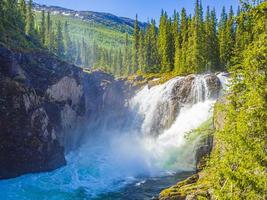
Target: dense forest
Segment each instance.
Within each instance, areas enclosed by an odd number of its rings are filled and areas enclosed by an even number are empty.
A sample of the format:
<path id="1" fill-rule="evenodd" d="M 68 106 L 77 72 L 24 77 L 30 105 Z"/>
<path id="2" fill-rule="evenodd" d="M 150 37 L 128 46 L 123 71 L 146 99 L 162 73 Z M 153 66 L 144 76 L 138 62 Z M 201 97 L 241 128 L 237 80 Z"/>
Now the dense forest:
<path id="1" fill-rule="evenodd" d="M 211 175 L 206 178 L 212 188 L 214 188 L 215 194 L 219 199 L 266 199 L 267 178 L 266 173 L 267 160 L 266 153 L 267 129 L 267 102 L 267 80 L 266 76 L 267 68 L 267 25 L 266 20 L 267 2 L 265 1 L 259 5 L 254 2 L 254 4 L 243 3 L 243 12 L 238 16 L 237 21 L 239 25 L 236 30 L 236 37 L 233 60 L 230 70 L 232 74 L 232 82 L 227 106 L 220 110 L 225 113 L 225 124 L 223 130 L 219 131 L 215 134 L 215 138 L 218 142 L 210 161 L 207 173 Z"/>
<path id="2" fill-rule="evenodd" d="M 83 67 L 90 67 L 96 69 L 101 69 L 117 76 L 125 76 L 133 74 L 162 73 L 171 73 L 175 75 L 180 75 L 210 71 L 226 71 L 235 62 L 234 58 L 238 57 L 244 48 L 245 43 L 250 39 L 248 33 L 244 29 L 247 22 L 245 17 L 246 7 L 244 6 L 238 9 L 235 16 L 232 6 L 227 13 L 225 6 L 218 21 L 216 17 L 216 11 L 207 7 L 205 16 L 204 16 L 201 2 L 196 0 L 194 15 L 188 15 L 184 8 L 179 14 L 176 10 L 171 18 L 165 11 L 162 11 L 159 26 L 157 27 L 155 20 L 151 20 L 145 29 L 141 29 L 138 25 L 138 18 L 136 17 L 133 36 L 125 32 L 124 44 L 122 48 L 109 48 L 101 47 L 94 43 L 90 45 L 83 39 L 80 41 L 72 40 L 69 31 L 69 26 L 67 22 L 63 23 L 59 20 L 52 21 L 50 12 L 46 13 L 43 10 L 39 21 L 35 19 L 35 13 L 32 7 L 33 2 L 29 1 L 27 4 L 25 0 L 13 0 L 11 1 L 1 1 L 0 9 L 1 9 L 1 40 L 9 45 L 33 48 L 43 48 L 67 61 Z M 25 39 L 30 38 L 31 43 Z"/>
<path id="3" fill-rule="evenodd" d="M 110 49 L 88 44 L 85 40 L 75 41 L 69 36 L 69 24 L 51 20 L 51 13 L 41 12 L 41 19 L 37 22 L 32 0 L 0 0 L 0 42 L 8 47 L 24 51 L 40 49 L 51 52 L 66 61 L 85 67 L 93 61 L 92 68 L 106 71 L 119 77 L 137 74 L 161 74 L 184 75 L 194 73 L 229 71 L 231 75 L 231 83 L 227 100 L 220 111 L 226 116 L 223 129 L 217 131 L 214 135 L 216 146 L 205 169 L 206 176 L 202 180 L 206 189 L 212 189 L 215 199 L 266 199 L 267 180 L 266 175 L 267 160 L 266 153 L 267 129 L 267 80 L 266 76 L 267 68 L 267 1 L 241 1 L 240 7 L 235 13 L 231 7 L 228 11 L 224 7 L 218 21 L 215 9 L 207 7 L 205 15 L 200 0 L 195 0 L 195 10 L 193 15 L 189 15 L 184 8 L 179 14 L 176 10 L 170 18 L 166 12 L 162 10 L 159 26 L 157 26 L 155 20 L 151 20 L 145 29 L 138 27 L 138 17 L 136 17 L 133 35 L 125 33 L 123 48 Z"/>

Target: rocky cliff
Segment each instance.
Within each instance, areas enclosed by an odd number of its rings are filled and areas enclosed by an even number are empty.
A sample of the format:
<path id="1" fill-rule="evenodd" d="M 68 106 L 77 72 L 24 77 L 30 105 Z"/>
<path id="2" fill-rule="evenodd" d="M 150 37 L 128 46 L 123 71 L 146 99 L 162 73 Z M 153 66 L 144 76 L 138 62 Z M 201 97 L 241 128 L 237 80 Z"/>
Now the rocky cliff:
<path id="1" fill-rule="evenodd" d="M 97 116 L 106 114 L 107 107 L 111 107 L 115 109 L 109 109 L 110 115 L 119 115 L 117 111 L 124 109 L 124 105 L 123 98 L 117 98 L 117 96 L 123 97 L 124 93 L 124 82 L 119 81 L 115 81 L 113 77 L 102 72 L 85 73 L 82 69 L 59 60 L 52 55 L 41 51 L 25 52 L 12 50 L 0 45 L 0 157 L 0 179 L 15 177 L 26 173 L 46 171 L 52 170 L 66 164 L 64 153 L 69 148 L 75 148 L 79 141 L 72 141 L 69 134 L 81 134 L 78 128 L 86 128 Z"/>

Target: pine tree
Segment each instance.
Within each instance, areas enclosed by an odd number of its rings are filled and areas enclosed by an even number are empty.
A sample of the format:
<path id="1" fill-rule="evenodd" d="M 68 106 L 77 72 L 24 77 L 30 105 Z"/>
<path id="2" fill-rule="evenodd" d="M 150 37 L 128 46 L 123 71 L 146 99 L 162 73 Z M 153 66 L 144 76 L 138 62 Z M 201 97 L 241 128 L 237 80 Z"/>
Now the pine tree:
<path id="1" fill-rule="evenodd" d="M 29 36 L 34 37 L 35 35 L 34 20 L 34 16 L 32 8 L 33 6 L 33 1 L 31 0 L 29 0 L 27 7 L 27 11 L 26 26 L 26 34 Z"/>
<path id="2" fill-rule="evenodd" d="M 210 49 L 209 49 L 211 57 L 210 56 L 211 69 L 214 71 L 218 71 L 220 70 L 220 66 L 219 49 L 219 43 L 217 33 L 217 25 L 216 12 L 214 8 L 211 12 L 210 26 L 210 30 L 211 30 L 210 34 L 211 40 L 210 38 L 211 43 L 210 43 L 211 45 Z"/>
<path id="3" fill-rule="evenodd" d="M 233 51 L 235 42 L 235 38 L 234 21 L 234 13 L 231 5 L 230 9 L 229 16 L 228 14 L 225 30 L 225 51 L 224 58 L 223 58 L 226 69 L 230 66 L 231 59 L 233 55 Z"/>
<path id="4" fill-rule="evenodd" d="M 136 17 L 134 27 L 134 33 L 133 38 L 134 36 L 133 49 L 132 65 L 132 69 L 130 73 L 135 73 L 138 69 L 138 59 L 139 61 L 138 56 L 139 44 L 139 40 L 140 30 L 138 22 L 138 17 L 136 14 Z"/>
<path id="5" fill-rule="evenodd" d="M 157 73 L 160 72 L 160 67 L 158 51 L 157 42 L 157 35 L 156 24 L 155 20 L 151 20 L 151 24 L 150 24 L 146 34 L 146 43 L 145 41 L 146 49 L 147 53 L 145 54 L 147 57 L 147 63 L 145 68 L 145 72 L 153 73 Z"/>
<path id="6" fill-rule="evenodd" d="M 19 24 L 18 21 L 20 20 L 19 17 L 18 7 L 17 0 L 9 0 L 2 2 L 5 4 L 4 8 L 6 16 L 5 17 L 5 22 L 7 23 L 7 27 L 10 28 L 14 28 L 12 29 L 18 31 L 19 27 L 18 28 Z"/>
<path id="7" fill-rule="evenodd" d="M 44 46 L 45 44 L 46 34 L 45 36 L 46 32 L 45 27 L 46 29 L 45 22 L 45 12 L 46 11 L 42 10 L 41 18 L 40 33 L 41 42 Z"/>
<path id="8" fill-rule="evenodd" d="M 69 30 L 69 26 L 67 22 L 67 20 L 64 25 L 64 30 L 63 34 L 64 38 L 64 42 L 65 56 L 67 61 L 72 62 L 73 62 L 74 56 L 74 50 L 72 42 L 70 37 Z"/>
<path id="9" fill-rule="evenodd" d="M 3 39 L 4 33 L 4 24 L 5 18 L 4 5 L 4 1 L 0 1 L 0 40 Z"/>
<path id="10" fill-rule="evenodd" d="M 219 54 L 218 43 L 216 27 L 216 15 L 215 10 L 214 10 L 210 12 L 210 10 L 208 6 L 207 9 L 205 24 L 205 59 L 206 71 L 215 70 L 219 70 Z"/>
<path id="11" fill-rule="evenodd" d="M 146 52 L 145 39 L 144 33 L 143 31 L 139 31 L 139 42 L 138 49 L 139 47 L 138 52 L 138 65 L 139 69 L 138 70 L 143 73 L 145 72 L 146 60 L 146 55 L 144 55 L 148 52 Z"/>
<path id="12" fill-rule="evenodd" d="M 191 29 L 190 27 L 191 34 L 190 39 L 192 47 L 192 49 L 191 54 L 189 51 L 187 55 L 187 56 L 190 60 L 191 69 L 191 73 L 195 73 L 204 71 L 206 67 L 205 64 L 205 60 L 204 62 L 205 57 L 204 46 L 205 48 L 204 41 L 204 32 L 203 15 L 203 11 L 201 3 L 197 0 L 196 0 L 195 7 L 195 14 L 192 20 Z"/>
<path id="13" fill-rule="evenodd" d="M 226 54 L 227 54 L 226 50 L 227 48 L 226 35 L 226 31 L 227 19 L 228 21 L 226 12 L 225 7 L 223 7 L 220 20 L 218 29 L 219 43 L 220 61 L 220 65 L 222 70 L 226 69 L 227 58 Z"/>
<path id="14" fill-rule="evenodd" d="M 122 73 L 123 74 L 127 75 L 130 74 L 131 68 L 131 56 L 130 45 L 128 33 L 126 33 L 125 36 L 124 50 L 123 55 L 123 63 L 124 69 Z"/>
<path id="15" fill-rule="evenodd" d="M 52 23 L 50 15 L 50 11 L 49 13 L 48 11 L 46 21 L 45 36 L 45 45 L 51 53 L 53 49 L 53 40 L 52 36 L 53 38 L 52 27 Z"/>
<path id="16" fill-rule="evenodd" d="M 166 38 L 165 40 L 166 36 L 166 32 L 167 20 L 167 13 L 162 10 L 160 20 L 158 36 L 158 49 L 160 60 L 160 64 L 162 69 L 163 61 L 164 50 L 166 45 L 165 44 Z"/>
<path id="17" fill-rule="evenodd" d="M 123 57 L 121 50 L 122 49 L 119 49 L 118 56 L 118 70 L 116 74 L 114 75 L 121 76 L 123 75 L 123 61 L 122 57 Z"/>
<path id="18" fill-rule="evenodd" d="M 186 12 L 185 8 L 183 8 L 181 13 L 181 17 L 180 34 L 181 35 L 179 40 L 180 46 L 176 46 L 175 59 L 175 73 L 178 74 L 182 74 L 186 73 L 187 69 L 186 64 L 186 54 L 188 43 L 188 21 Z"/>
<path id="19" fill-rule="evenodd" d="M 79 42 L 78 41 L 76 46 L 77 48 L 77 52 L 75 64 L 79 66 L 81 66 L 82 62 L 81 53 L 81 46 Z"/>
<path id="20" fill-rule="evenodd" d="M 179 13 L 175 11 L 174 14 L 173 30 L 173 34 L 175 45 L 174 62 L 174 70 L 176 74 L 179 74 L 179 68 L 180 68 L 179 64 L 181 57 L 181 32 L 180 28 Z"/>
<path id="21" fill-rule="evenodd" d="M 21 18 L 21 29 L 24 33 L 26 31 L 25 28 L 26 28 L 27 12 L 27 8 L 25 0 L 19 0 L 19 10 Z"/>
<path id="22" fill-rule="evenodd" d="M 160 21 L 159 32 L 158 45 L 159 53 L 161 61 L 161 72 L 169 72 L 173 70 L 174 64 L 174 43 L 173 32 L 169 30 L 172 30 L 172 24 L 171 19 L 168 19 L 168 16 L 166 12 L 162 12 L 161 18 Z"/>
<path id="23" fill-rule="evenodd" d="M 60 20 L 57 24 L 56 38 L 55 43 L 55 51 L 56 55 L 60 57 L 60 58 L 64 58 L 64 54 L 65 52 L 63 40 L 62 26 L 60 22 Z"/>
<path id="24" fill-rule="evenodd" d="M 185 55 L 186 61 L 185 59 L 185 64 L 183 67 L 185 71 L 184 72 L 185 74 L 192 73 L 196 73 L 197 71 L 197 65 L 196 56 L 197 52 L 196 43 L 195 20 L 190 17 L 192 16 L 189 16 L 188 21 L 188 41 L 185 48 Z"/>

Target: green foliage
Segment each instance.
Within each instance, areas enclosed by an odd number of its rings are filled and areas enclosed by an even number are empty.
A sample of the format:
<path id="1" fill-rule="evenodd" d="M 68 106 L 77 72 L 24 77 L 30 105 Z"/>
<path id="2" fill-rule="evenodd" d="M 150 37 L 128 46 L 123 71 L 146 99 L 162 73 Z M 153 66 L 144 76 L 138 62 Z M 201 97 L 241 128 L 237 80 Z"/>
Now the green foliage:
<path id="1" fill-rule="evenodd" d="M 35 35 L 34 19 L 34 14 L 32 8 L 33 5 L 31 4 L 33 3 L 32 0 L 29 0 L 27 8 L 26 26 L 26 34 L 31 37 L 34 37 Z"/>
<path id="2" fill-rule="evenodd" d="M 125 38 L 124 50 L 123 57 L 123 63 L 124 69 L 121 73 L 122 75 L 126 75 L 130 74 L 131 70 L 132 63 L 131 60 L 131 48 L 130 44 L 129 37 L 128 33 L 126 33 Z"/>
<path id="3" fill-rule="evenodd" d="M 266 2 L 243 13 L 244 25 L 251 30 L 250 35 L 251 41 L 245 45 L 244 49 L 239 57 L 240 63 L 236 62 L 231 69 L 232 75 L 232 81 L 231 90 L 228 99 L 228 103 L 222 111 L 226 116 L 223 130 L 216 131 L 216 147 L 209 165 L 208 171 L 210 175 L 205 178 L 210 182 L 210 186 L 214 191 L 215 199 L 266 199 L 267 189 L 267 177 L 266 173 L 267 161 L 266 151 L 267 131 L 267 80 L 266 76 L 267 66 L 267 53 L 266 12 L 267 4 Z M 248 23 L 253 20 L 253 25 Z"/>
<path id="4" fill-rule="evenodd" d="M 172 23 L 170 18 L 169 20 L 167 13 L 162 11 L 162 15 L 161 15 L 159 28 L 158 45 L 159 56 L 160 60 L 161 68 L 161 72 L 169 72 L 173 70 L 174 66 L 174 43 L 173 32 L 169 30 L 172 30 Z"/>
<path id="5" fill-rule="evenodd" d="M 38 40 L 36 40 L 36 37 L 31 36 L 27 37 L 25 33 L 26 29 L 27 17 L 29 12 L 32 12 L 31 7 L 29 5 L 27 10 L 25 1 L 21 0 L 17 1 L 18 0 L 2 0 L 0 3 L 0 41 L 6 45 L 10 47 L 17 48 L 39 48 L 40 44 Z M 30 2 L 29 1 L 28 6 Z"/>
<path id="6" fill-rule="evenodd" d="M 26 25 L 27 13 L 27 9 L 25 0 L 19 0 L 19 11 L 21 19 L 21 28 L 20 26 L 21 30 L 23 30 L 25 33 L 26 29 L 25 31 Z"/>
<path id="7" fill-rule="evenodd" d="M 42 44 L 45 44 L 46 35 L 45 34 L 45 27 L 46 29 L 45 24 L 45 13 L 46 12 L 42 11 L 42 15 L 40 29 L 40 36 Z"/>
<path id="8" fill-rule="evenodd" d="M 129 72 L 130 74 L 135 73 L 137 72 L 138 68 L 138 63 L 140 63 L 140 60 L 138 56 L 139 56 L 139 48 L 140 40 L 139 42 L 140 32 L 139 34 L 140 30 L 140 29 L 138 25 L 138 17 L 136 14 L 136 17 L 134 27 L 134 31 L 133 38 L 134 38 L 132 54 L 132 68 L 130 72 Z"/>
<path id="9" fill-rule="evenodd" d="M 191 131 L 187 133 L 185 137 L 188 140 L 186 141 L 193 142 L 197 140 L 195 139 L 202 138 L 206 138 L 208 136 L 213 134 L 214 132 L 213 125 L 213 121 L 211 117 L 210 119 L 209 119 L 198 127 L 198 128 Z"/>
<path id="10" fill-rule="evenodd" d="M 216 71 L 217 68 L 218 70 L 219 64 L 219 55 L 218 40 L 216 28 L 217 19 L 216 18 L 216 14 L 215 10 L 210 11 L 209 7 L 208 6 L 205 22 L 205 47 L 204 57 L 205 61 L 205 70 L 210 71 Z"/>
<path id="11" fill-rule="evenodd" d="M 58 22 L 57 25 L 56 39 L 55 42 L 55 51 L 56 55 L 62 58 L 64 57 L 65 50 L 64 47 L 63 39 L 62 26 L 60 22 Z"/>

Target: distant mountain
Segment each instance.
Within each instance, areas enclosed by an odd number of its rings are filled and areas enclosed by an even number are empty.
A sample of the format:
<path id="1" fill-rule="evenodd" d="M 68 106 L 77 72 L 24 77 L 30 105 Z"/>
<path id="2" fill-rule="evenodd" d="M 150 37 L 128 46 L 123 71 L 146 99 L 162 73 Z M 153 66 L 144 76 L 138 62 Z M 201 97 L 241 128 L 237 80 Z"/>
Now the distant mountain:
<path id="1" fill-rule="evenodd" d="M 44 10 L 48 12 L 49 11 L 54 15 L 60 15 L 67 16 L 79 19 L 84 21 L 96 23 L 106 26 L 114 28 L 120 28 L 121 31 L 127 32 L 131 33 L 131 29 L 133 29 L 134 25 L 134 20 L 129 18 L 123 17 L 119 17 L 115 15 L 108 13 L 101 12 L 85 11 L 77 11 L 60 7 L 56 6 L 52 6 L 42 5 L 35 3 L 34 4 L 34 10 L 39 11 L 40 11 Z M 146 27 L 147 23 L 138 22 L 141 29 L 143 29 Z"/>
<path id="2" fill-rule="evenodd" d="M 96 12 L 88 11 L 77 11 L 56 6 L 52 6 L 42 5 L 34 3 L 33 7 L 35 12 L 35 18 L 38 25 L 40 26 L 41 22 L 41 11 L 50 12 L 51 14 L 52 26 L 52 30 L 55 34 L 57 30 L 56 24 L 59 22 L 64 25 L 66 21 L 69 26 L 69 33 L 77 54 L 79 51 L 82 58 L 80 60 L 80 56 L 75 55 L 73 56 L 77 58 L 75 64 L 82 66 L 93 66 L 102 59 L 99 57 L 108 57 L 112 57 L 116 52 L 123 51 L 125 47 L 126 34 L 128 33 L 128 37 L 130 44 L 133 39 L 132 35 L 134 30 L 134 20 L 128 18 L 115 16 L 115 15 L 107 13 Z M 141 29 L 145 29 L 147 23 L 138 22 Z"/>

